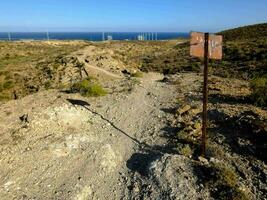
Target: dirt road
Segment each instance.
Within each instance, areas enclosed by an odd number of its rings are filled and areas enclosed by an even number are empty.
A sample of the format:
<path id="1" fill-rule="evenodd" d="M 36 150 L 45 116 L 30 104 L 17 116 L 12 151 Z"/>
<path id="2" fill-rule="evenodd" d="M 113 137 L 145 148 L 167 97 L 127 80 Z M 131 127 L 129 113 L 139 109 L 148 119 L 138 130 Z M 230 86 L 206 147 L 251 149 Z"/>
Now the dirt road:
<path id="1" fill-rule="evenodd" d="M 122 199 L 126 198 L 125 193 L 127 187 L 122 180 L 129 171 L 129 161 L 135 150 L 156 145 L 164 145 L 165 139 L 158 137 L 164 129 L 169 114 L 161 109 L 168 109 L 175 101 L 176 92 L 175 86 L 159 81 L 163 78 L 160 74 L 149 73 L 144 76 L 131 92 L 114 93 L 100 98 L 83 98 L 76 94 L 66 94 L 51 90 L 35 94 L 16 101 L 11 101 L 1 106 L 0 119 L 1 123 L 0 138 L 0 166 L 1 170 L 0 179 L 0 189 L 1 199 Z"/>

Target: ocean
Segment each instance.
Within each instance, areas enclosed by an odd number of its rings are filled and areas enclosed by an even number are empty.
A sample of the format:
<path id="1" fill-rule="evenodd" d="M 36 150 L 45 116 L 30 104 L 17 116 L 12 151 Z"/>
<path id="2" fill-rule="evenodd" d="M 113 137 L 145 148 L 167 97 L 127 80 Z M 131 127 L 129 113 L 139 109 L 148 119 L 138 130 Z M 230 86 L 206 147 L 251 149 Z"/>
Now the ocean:
<path id="1" fill-rule="evenodd" d="M 105 40 L 111 39 L 116 40 L 138 40 L 136 39 L 143 40 L 166 40 L 180 38 L 189 38 L 189 33 L 185 33 L 179 32 L 176 33 L 172 32 L 157 32 L 159 33 L 151 32 L 105 32 L 104 34 L 101 32 L 48 32 L 50 33 L 44 32 L 9 32 L 11 33 L 5 32 L 0 32 L 0 40 L 13 40 L 11 41 L 19 40 L 48 40 L 46 39 L 55 40 L 79 40 L 98 41 L 102 41 L 104 37 Z"/>

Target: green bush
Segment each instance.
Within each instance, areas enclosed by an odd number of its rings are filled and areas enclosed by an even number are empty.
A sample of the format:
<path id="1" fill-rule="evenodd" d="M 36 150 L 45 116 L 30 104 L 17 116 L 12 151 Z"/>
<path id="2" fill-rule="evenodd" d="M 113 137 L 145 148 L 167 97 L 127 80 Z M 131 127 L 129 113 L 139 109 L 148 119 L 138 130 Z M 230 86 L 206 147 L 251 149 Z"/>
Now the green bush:
<path id="1" fill-rule="evenodd" d="M 259 78 L 256 78 L 251 81 L 252 97 L 252 98 L 256 105 L 261 106 L 267 106 L 267 76 Z"/>
<path id="2" fill-rule="evenodd" d="M 12 81 L 8 81 L 3 84 L 3 89 L 9 89 L 13 87 L 13 82 Z"/>
<path id="3" fill-rule="evenodd" d="M 192 62 L 191 69 L 193 71 L 200 71 L 201 65 L 201 63 L 197 62 L 193 63 Z"/>
<path id="4" fill-rule="evenodd" d="M 72 91 L 74 92 L 78 92 L 82 95 L 88 97 L 92 97 L 105 96 L 107 93 L 100 84 L 96 83 L 92 78 L 88 78 L 80 82 L 74 84 L 71 88 Z"/>
<path id="5" fill-rule="evenodd" d="M 52 85 L 51 81 L 46 81 L 44 84 L 44 86 L 46 90 L 50 89 Z"/>
<path id="6" fill-rule="evenodd" d="M 5 94 L 0 94 L 0 103 L 2 101 L 6 101 L 11 99 L 9 95 Z"/>
<path id="7" fill-rule="evenodd" d="M 138 78 L 142 78 L 143 77 L 143 73 L 141 72 L 135 72 L 137 73 L 133 73 L 132 76 Z"/>
<path id="8" fill-rule="evenodd" d="M 193 153 L 193 151 L 189 145 L 186 145 L 180 149 L 179 148 L 179 152 L 183 155 L 187 157 L 191 157 Z"/>
<path id="9" fill-rule="evenodd" d="M 218 190 L 214 191 L 215 199 L 222 200 L 232 199 L 235 200 L 246 200 L 250 199 L 249 194 L 244 191 L 240 190 L 239 185 L 239 178 L 237 173 L 235 169 L 232 167 L 222 163 L 214 163 L 213 162 L 212 167 L 215 173 L 213 175 L 215 179 L 210 183 L 217 187 L 217 189 Z"/>

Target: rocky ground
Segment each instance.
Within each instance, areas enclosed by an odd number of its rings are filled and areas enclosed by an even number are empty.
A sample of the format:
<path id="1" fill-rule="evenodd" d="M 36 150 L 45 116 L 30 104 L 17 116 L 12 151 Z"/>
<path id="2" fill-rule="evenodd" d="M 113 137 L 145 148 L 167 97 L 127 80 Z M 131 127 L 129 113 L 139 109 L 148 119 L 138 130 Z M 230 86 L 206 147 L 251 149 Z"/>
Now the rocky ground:
<path id="1" fill-rule="evenodd" d="M 85 99 L 78 95 L 61 93 L 54 91 L 49 91 L 29 96 L 19 101 L 11 101 L 1 107 L 2 112 L 1 121 L 1 166 L 2 170 L 1 177 L 1 193 L 2 199 L 41 199 L 45 198 L 67 199 L 71 198 L 84 199 L 120 199 L 124 188 L 123 178 L 127 171 L 127 161 L 137 148 L 153 145 L 157 133 L 165 126 L 164 119 L 165 113 L 157 108 L 169 105 L 175 98 L 175 91 L 173 87 L 159 81 L 162 77 L 156 74 L 149 74 L 134 87 L 132 92 L 114 93 L 100 99 Z"/>
<path id="2" fill-rule="evenodd" d="M 207 150 L 207 159 L 200 157 L 201 119 L 201 103 L 202 74 L 188 72 L 165 76 L 155 73 L 145 73 L 139 78 L 133 77 L 137 70 L 135 67 L 128 67 L 125 62 L 114 59 L 114 51 L 102 46 L 99 50 L 97 45 L 89 45 L 58 60 L 60 64 L 52 76 L 52 83 L 72 82 L 71 77 L 82 79 L 87 73 L 98 78 L 109 93 L 103 97 L 83 97 L 78 94 L 73 94 L 64 89 L 50 89 L 1 104 L 0 111 L 0 169 L 0 199 L 146 199 L 267 199 L 266 137 L 267 129 L 267 111 L 255 106 L 249 101 L 250 90 L 247 82 L 231 78 L 210 77 L 209 116 L 209 136 Z"/>

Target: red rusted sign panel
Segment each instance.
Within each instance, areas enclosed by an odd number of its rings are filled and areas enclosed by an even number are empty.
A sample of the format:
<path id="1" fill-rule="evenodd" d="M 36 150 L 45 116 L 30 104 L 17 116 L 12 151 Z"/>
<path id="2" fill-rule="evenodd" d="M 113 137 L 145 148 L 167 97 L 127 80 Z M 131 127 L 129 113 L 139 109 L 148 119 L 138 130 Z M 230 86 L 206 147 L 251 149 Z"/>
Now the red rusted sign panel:
<path id="1" fill-rule="evenodd" d="M 204 57 L 204 47 L 205 33 L 193 32 L 191 33 L 190 50 L 190 55 L 196 57 Z M 223 39 L 221 35 L 217 35 L 211 34 L 209 36 L 209 55 L 208 55 L 210 59 L 214 59 L 218 60 L 222 59 L 222 41 Z"/>

